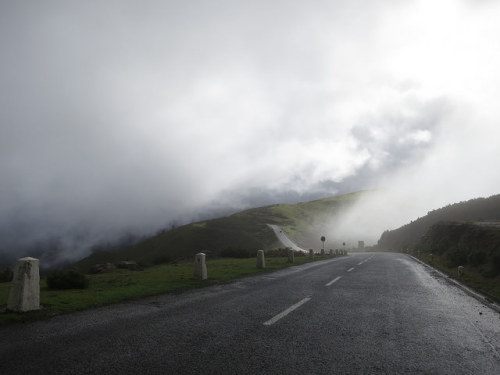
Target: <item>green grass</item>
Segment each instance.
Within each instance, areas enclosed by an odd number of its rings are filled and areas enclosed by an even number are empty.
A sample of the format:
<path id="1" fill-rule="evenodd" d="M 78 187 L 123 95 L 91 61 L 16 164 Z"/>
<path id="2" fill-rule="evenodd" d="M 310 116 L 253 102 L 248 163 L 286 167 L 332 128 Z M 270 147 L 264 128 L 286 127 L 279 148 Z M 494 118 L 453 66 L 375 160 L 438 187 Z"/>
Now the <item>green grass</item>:
<path id="1" fill-rule="evenodd" d="M 208 279 L 204 281 L 194 280 L 193 276 L 194 266 L 192 262 L 182 262 L 151 267 L 141 271 L 134 271 L 117 269 L 110 273 L 95 275 L 88 275 L 90 282 L 89 289 L 55 290 L 48 289 L 45 278 L 40 280 L 40 302 L 43 308 L 38 311 L 24 313 L 0 312 L 0 326 L 18 322 L 26 322 L 45 318 L 57 315 L 96 307 L 152 295 L 171 292 L 178 292 L 186 290 L 215 284 L 254 274 L 267 272 L 310 262 L 309 257 L 295 257 L 295 264 L 287 263 L 287 258 L 275 258 L 267 257 L 265 269 L 256 269 L 256 258 L 242 259 L 223 258 L 207 260 Z M 11 283 L 0 283 L 0 310 L 5 311 Z M 314 261 L 329 259 L 329 256 L 316 256 Z"/>
<path id="2" fill-rule="evenodd" d="M 458 271 L 457 267 L 451 268 L 446 265 L 446 258 L 434 255 L 432 261 L 429 253 L 421 253 L 417 258 L 446 274 L 450 277 L 457 280 L 471 288 L 489 297 L 496 302 L 500 302 L 500 276 L 492 277 L 487 277 L 483 276 L 484 270 L 478 267 L 473 267 L 469 265 L 464 265 L 464 274 L 462 278 L 458 278 Z"/>

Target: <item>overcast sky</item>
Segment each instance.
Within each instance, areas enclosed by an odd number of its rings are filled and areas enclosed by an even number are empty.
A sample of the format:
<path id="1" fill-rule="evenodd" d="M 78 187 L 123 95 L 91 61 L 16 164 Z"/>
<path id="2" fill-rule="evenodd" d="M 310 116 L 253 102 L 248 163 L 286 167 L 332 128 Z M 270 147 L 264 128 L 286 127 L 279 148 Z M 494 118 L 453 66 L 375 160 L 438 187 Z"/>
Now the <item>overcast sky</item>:
<path id="1" fill-rule="evenodd" d="M 357 235 L 377 240 L 382 229 L 393 229 L 431 210 L 453 202 L 499 193 L 500 179 L 497 163 L 500 158 L 500 2 L 492 0 L 431 0 L 233 1 L 1 1 L 0 14 L 0 251 L 24 255 L 21 250 L 50 238 L 59 240 L 67 259 L 85 254 L 91 244 L 128 232 L 153 231 L 174 221 L 180 222 L 216 212 L 278 202 L 290 202 L 364 189 L 383 188 L 384 193 L 351 212 L 335 235 L 345 234 L 355 225 Z"/>

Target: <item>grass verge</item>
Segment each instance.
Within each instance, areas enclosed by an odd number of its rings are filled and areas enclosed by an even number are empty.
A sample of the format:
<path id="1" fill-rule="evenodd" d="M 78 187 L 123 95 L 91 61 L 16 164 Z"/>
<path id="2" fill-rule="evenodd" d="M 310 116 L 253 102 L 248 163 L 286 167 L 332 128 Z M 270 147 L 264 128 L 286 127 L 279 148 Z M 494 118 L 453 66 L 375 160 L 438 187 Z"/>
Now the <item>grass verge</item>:
<path id="1" fill-rule="evenodd" d="M 278 257 L 274 258 L 268 257 L 266 261 L 266 269 L 256 269 L 256 258 L 242 259 L 223 258 L 207 260 L 208 279 L 204 281 L 193 280 L 194 266 L 192 262 L 182 262 L 155 266 L 141 271 L 136 271 L 117 269 L 109 273 L 94 275 L 87 275 L 90 281 L 88 289 L 52 290 L 48 289 L 45 278 L 40 280 L 40 298 L 41 310 L 24 313 L 5 312 L 11 283 L 0 283 L 0 326 L 14 323 L 27 322 L 46 318 L 64 313 L 72 312 L 163 293 L 176 292 L 215 284 L 254 274 L 262 273 L 311 262 L 308 257 L 296 257 L 293 264 L 287 263 L 287 258 Z M 328 256 L 316 256 L 314 261 L 330 259 Z"/>
<path id="2" fill-rule="evenodd" d="M 483 276 L 484 270 L 477 267 L 473 267 L 469 265 L 464 266 L 464 274 L 460 279 L 458 276 L 458 269 L 446 266 L 446 260 L 442 257 L 434 255 L 432 259 L 428 253 L 423 253 L 415 257 L 437 269 L 454 279 L 489 298 L 493 301 L 500 303 L 500 276 L 494 277 L 487 277 Z"/>

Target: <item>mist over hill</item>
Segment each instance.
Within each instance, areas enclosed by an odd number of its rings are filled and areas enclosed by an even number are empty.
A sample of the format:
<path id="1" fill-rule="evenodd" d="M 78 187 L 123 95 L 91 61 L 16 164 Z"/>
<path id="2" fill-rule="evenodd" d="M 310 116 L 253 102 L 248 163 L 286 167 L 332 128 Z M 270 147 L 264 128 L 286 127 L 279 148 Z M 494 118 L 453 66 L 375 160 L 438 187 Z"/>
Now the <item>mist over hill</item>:
<path id="1" fill-rule="evenodd" d="M 328 222 L 329 218 L 341 215 L 355 204 L 367 192 L 358 192 L 293 204 L 277 204 L 245 210 L 234 214 L 214 219 L 199 221 L 163 231 L 130 246 L 108 249 L 99 249 L 89 256 L 72 265 L 85 273 L 93 265 L 106 262 L 116 262 L 127 259 L 136 261 L 145 266 L 189 258 L 201 251 L 205 252 L 211 257 L 216 257 L 225 252 L 256 254 L 259 249 L 269 250 L 283 247 L 268 224 L 275 224 L 280 225 L 287 235 L 303 248 L 313 248 L 318 249 L 322 246 L 320 238 L 324 231 L 324 224 Z M 328 241 L 327 246 L 339 245 L 332 241 Z"/>
<path id="2" fill-rule="evenodd" d="M 49 210 L 45 216 L 35 217 L 22 211 L 4 220 L 0 220 L 0 269 L 12 268 L 17 258 L 31 256 L 40 259 L 42 269 L 60 268 L 73 263 L 97 251 L 122 249 L 138 243 L 156 235 L 190 223 L 224 217 L 252 208 L 273 205 L 277 202 L 285 204 L 293 204 L 321 199 L 332 195 L 326 193 L 326 189 L 338 190 L 340 195 L 350 193 L 350 178 L 347 181 L 315 190 L 300 193 L 291 190 L 281 191 L 258 189 L 236 192 L 232 191 L 225 192 L 224 197 L 196 208 L 188 208 L 181 212 L 165 212 L 161 215 L 143 215 L 133 209 L 136 203 L 127 201 L 123 206 L 129 206 L 129 212 L 114 217 L 113 223 L 102 222 L 100 216 L 75 221 L 73 217 L 61 225 L 59 217 L 52 217 Z M 136 223 L 131 226 L 130 221 Z"/>

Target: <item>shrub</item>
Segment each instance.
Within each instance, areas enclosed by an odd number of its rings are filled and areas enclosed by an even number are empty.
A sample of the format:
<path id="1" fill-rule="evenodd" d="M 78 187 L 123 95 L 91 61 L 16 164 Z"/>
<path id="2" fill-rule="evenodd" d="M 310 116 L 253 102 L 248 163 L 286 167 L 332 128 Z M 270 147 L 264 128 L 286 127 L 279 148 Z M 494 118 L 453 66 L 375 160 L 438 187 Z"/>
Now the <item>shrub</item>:
<path id="1" fill-rule="evenodd" d="M 289 248 L 277 248 L 279 249 L 274 249 L 266 251 L 266 257 L 288 257 L 288 252 Z M 299 251 L 295 251 L 294 249 L 294 256 L 297 257 L 305 256 L 307 254 L 306 253 Z"/>
<path id="2" fill-rule="evenodd" d="M 13 271 L 8 268 L 7 267 L 4 271 L 0 272 L 0 282 L 8 282 L 12 281 L 13 277 Z"/>
<path id="3" fill-rule="evenodd" d="M 91 267 L 88 272 L 90 274 L 97 274 L 109 272 L 112 272 L 117 267 L 113 264 L 108 262 L 108 263 L 97 264 Z"/>
<path id="4" fill-rule="evenodd" d="M 469 264 L 473 266 L 477 266 L 481 265 L 485 263 L 487 259 L 486 253 L 484 251 L 478 250 L 474 250 L 468 255 L 467 259 Z"/>
<path id="5" fill-rule="evenodd" d="M 461 249 L 455 246 L 449 249 L 446 253 L 447 266 L 451 268 L 453 268 L 461 265 L 465 265 L 467 262 L 467 252 L 465 249 Z"/>
<path id="6" fill-rule="evenodd" d="M 500 254 L 498 253 L 497 253 L 492 256 L 491 266 L 492 265 L 491 271 L 492 271 L 493 276 L 500 274 Z"/>
<path id="7" fill-rule="evenodd" d="M 168 255 L 160 255 L 153 260 L 153 264 L 156 265 L 170 263 L 174 260 Z"/>
<path id="8" fill-rule="evenodd" d="M 65 271 L 56 270 L 58 271 L 53 271 L 48 274 L 46 279 L 49 289 L 86 289 L 89 285 L 89 280 L 85 275 L 73 270 Z"/>
<path id="9" fill-rule="evenodd" d="M 256 256 L 257 252 L 256 250 L 251 250 L 242 248 L 228 247 L 220 252 L 219 254 L 221 257 L 236 258 L 251 258 L 255 256 Z"/>
<path id="10" fill-rule="evenodd" d="M 286 248 L 280 248 L 276 249 L 269 250 L 266 252 L 266 256 L 269 257 L 287 257 L 288 255 L 288 249 Z"/>

